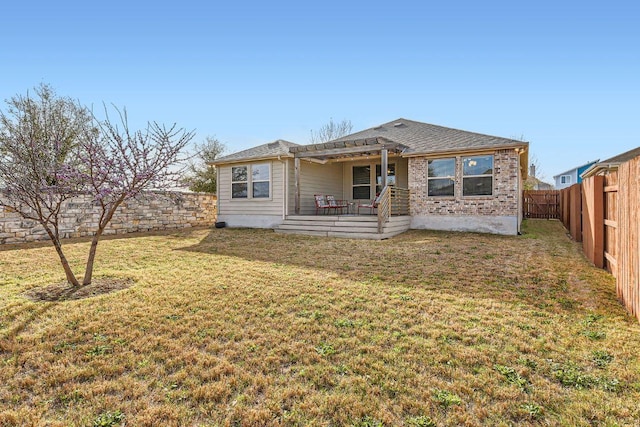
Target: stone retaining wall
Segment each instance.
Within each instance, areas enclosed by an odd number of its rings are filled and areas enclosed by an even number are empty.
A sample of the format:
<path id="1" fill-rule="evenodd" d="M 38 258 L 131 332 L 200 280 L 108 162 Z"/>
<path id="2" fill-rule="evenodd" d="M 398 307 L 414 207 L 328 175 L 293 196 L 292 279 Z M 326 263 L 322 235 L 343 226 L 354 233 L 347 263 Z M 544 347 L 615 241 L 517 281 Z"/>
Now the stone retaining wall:
<path id="1" fill-rule="evenodd" d="M 104 235 L 122 234 L 134 232 L 171 229 L 213 225 L 216 219 L 216 195 L 197 193 L 168 192 L 147 194 L 140 198 L 123 203 L 119 208 L 105 231 Z M 62 211 L 60 222 L 60 233 L 63 238 L 91 236 L 96 229 L 99 216 L 98 210 L 88 197 L 81 196 L 68 201 Z M 0 244 L 29 242 L 48 239 L 46 232 L 36 221 L 26 220 L 11 210 L 0 206 Z"/>

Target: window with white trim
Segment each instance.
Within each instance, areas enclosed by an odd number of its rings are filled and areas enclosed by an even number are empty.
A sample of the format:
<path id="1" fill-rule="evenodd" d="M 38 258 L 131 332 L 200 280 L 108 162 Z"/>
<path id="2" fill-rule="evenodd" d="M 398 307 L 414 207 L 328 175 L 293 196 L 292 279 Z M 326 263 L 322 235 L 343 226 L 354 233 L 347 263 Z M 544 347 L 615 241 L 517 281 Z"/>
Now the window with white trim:
<path id="1" fill-rule="evenodd" d="M 482 156 L 473 156 L 463 158 L 463 196 L 484 196 L 493 194 L 493 171 L 494 155 L 484 155 Z"/>
<path id="2" fill-rule="evenodd" d="M 561 178 L 561 184 L 570 184 L 571 182 L 571 175 L 562 175 Z"/>
<path id="3" fill-rule="evenodd" d="M 232 198 L 248 198 L 248 166 L 238 166 L 236 167 L 232 167 Z"/>
<path id="4" fill-rule="evenodd" d="M 441 159 L 428 160 L 428 169 L 427 173 L 428 187 L 428 196 L 454 196 L 455 182 L 455 158 L 445 158 Z"/>
<path id="5" fill-rule="evenodd" d="M 242 199 L 253 198 L 257 199 L 270 197 L 270 165 L 267 163 L 254 164 L 232 167 L 232 185 L 231 197 L 234 199 Z"/>
<path id="6" fill-rule="evenodd" d="M 269 164 L 266 163 L 262 164 L 255 164 L 251 166 L 252 172 L 252 198 L 269 198 L 270 190 L 270 171 Z"/>
<path id="7" fill-rule="evenodd" d="M 364 166 L 353 166 L 352 171 L 352 198 L 356 200 L 367 199 L 371 198 L 370 192 L 371 184 L 371 169 L 369 165 Z"/>

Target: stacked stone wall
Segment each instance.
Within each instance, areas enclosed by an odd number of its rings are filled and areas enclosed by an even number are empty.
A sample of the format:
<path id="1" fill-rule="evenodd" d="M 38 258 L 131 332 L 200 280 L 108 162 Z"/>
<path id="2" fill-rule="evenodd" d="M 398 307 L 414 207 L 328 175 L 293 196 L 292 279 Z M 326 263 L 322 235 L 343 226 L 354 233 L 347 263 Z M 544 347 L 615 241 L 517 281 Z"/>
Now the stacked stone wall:
<path id="1" fill-rule="evenodd" d="M 149 193 L 124 203 L 119 207 L 104 233 L 105 235 L 122 234 L 134 232 L 160 230 L 213 225 L 216 220 L 216 195 L 200 193 L 164 192 L 162 193 Z M 64 238 L 91 236 L 95 232 L 99 219 L 99 208 L 93 204 L 89 197 L 81 196 L 65 202 L 60 219 L 60 235 Z M 23 219 L 20 215 L 8 208 L 0 206 L 0 244 L 29 242 L 48 239 L 46 232 L 36 221 Z"/>

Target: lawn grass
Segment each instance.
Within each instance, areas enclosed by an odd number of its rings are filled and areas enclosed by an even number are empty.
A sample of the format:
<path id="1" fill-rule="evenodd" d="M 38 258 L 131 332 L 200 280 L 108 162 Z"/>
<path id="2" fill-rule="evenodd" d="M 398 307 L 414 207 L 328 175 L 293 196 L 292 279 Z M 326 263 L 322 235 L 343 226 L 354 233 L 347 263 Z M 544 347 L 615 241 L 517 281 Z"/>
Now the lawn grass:
<path id="1" fill-rule="evenodd" d="M 52 247 L 40 244 L 0 247 L 0 426 L 24 425 L 73 426 L 109 425 L 146 426 L 285 425 L 354 426 L 503 425 L 628 426 L 640 424 L 640 327 L 616 301 L 613 277 L 591 266 L 557 221 L 527 221 L 524 236 L 414 231 L 380 242 L 279 235 L 268 230 L 192 229 L 101 241 L 94 276 L 133 279 L 134 285 L 128 289 L 88 299 L 54 302 L 33 302 L 23 296 L 26 291 L 65 279 Z M 78 269 L 88 249 L 87 241 L 69 241 L 66 246 Z"/>

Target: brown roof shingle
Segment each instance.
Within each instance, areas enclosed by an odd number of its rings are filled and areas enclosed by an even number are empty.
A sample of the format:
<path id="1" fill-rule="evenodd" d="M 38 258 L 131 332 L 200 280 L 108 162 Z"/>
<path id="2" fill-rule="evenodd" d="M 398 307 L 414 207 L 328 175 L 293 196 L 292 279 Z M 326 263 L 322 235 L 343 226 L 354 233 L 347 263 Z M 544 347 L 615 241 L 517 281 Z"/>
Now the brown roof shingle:
<path id="1" fill-rule="evenodd" d="M 224 163 L 237 161 L 261 159 L 266 158 L 274 158 L 278 156 L 288 156 L 290 147 L 300 145 L 284 140 L 277 140 L 270 143 L 264 144 L 241 151 L 216 159 L 212 164 Z"/>
<path id="2" fill-rule="evenodd" d="M 339 138 L 333 141 L 346 141 L 358 139 L 382 137 L 409 147 L 404 154 L 424 154 L 451 151 L 504 147 L 527 146 L 527 142 L 518 140 L 482 134 L 399 118 L 390 122 Z"/>

